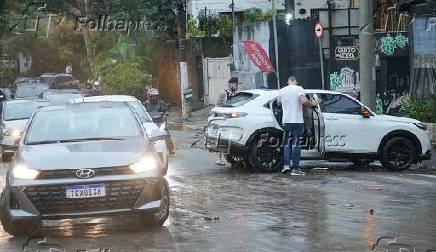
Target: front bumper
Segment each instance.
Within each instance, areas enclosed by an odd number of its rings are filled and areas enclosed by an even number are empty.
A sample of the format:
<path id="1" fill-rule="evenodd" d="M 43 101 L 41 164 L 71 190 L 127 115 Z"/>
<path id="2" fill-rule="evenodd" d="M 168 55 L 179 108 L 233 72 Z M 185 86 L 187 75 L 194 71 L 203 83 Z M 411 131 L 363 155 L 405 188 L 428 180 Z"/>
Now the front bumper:
<path id="1" fill-rule="evenodd" d="M 76 183 L 43 184 L 23 186 L 6 187 L 2 197 L 7 197 L 6 203 L 8 207 L 11 220 L 49 219 L 76 218 L 108 215 L 124 213 L 135 213 L 154 212 L 158 210 L 161 205 L 162 192 L 161 188 L 168 185 L 165 178 L 149 178 L 124 180 L 91 181 Z M 87 185 L 96 183 L 105 185 L 106 191 L 106 196 L 95 198 L 73 199 L 66 198 L 66 191 L 65 186 L 70 185 Z"/>
<path id="2" fill-rule="evenodd" d="M 419 161 L 428 160 L 430 160 L 432 156 L 432 152 L 431 149 L 429 150 L 424 154 L 419 157 Z"/>
<path id="3" fill-rule="evenodd" d="M 205 136 L 205 148 L 209 150 L 211 152 L 218 152 L 226 154 L 239 155 L 245 155 L 247 151 L 246 147 L 243 145 L 228 139 L 221 138 L 221 135 L 215 136 L 211 136 L 206 133 Z"/>

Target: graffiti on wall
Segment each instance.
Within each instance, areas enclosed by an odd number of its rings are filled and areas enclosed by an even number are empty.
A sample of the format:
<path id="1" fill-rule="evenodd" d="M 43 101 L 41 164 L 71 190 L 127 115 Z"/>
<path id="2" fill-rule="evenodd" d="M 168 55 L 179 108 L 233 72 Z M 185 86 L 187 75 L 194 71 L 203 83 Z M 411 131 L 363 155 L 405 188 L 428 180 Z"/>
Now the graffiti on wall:
<path id="1" fill-rule="evenodd" d="M 405 91 L 401 93 L 395 92 L 395 90 L 387 90 L 389 91 L 381 92 L 377 93 L 376 106 L 376 113 L 379 114 L 397 115 L 401 115 L 401 108 L 403 104 L 408 98 L 408 93 L 409 92 Z"/>
<path id="2" fill-rule="evenodd" d="M 331 90 L 348 93 L 349 92 L 358 92 L 360 89 L 358 72 L 353 69 L 349 67 L 345 67 L 341 69 L 339 73 L 337 72 L 333 72 L 330 76 L 329 81 Z"/>
<path id="3" fill-rule="evenodd" d="M 403 35 L 404 34 L 399 34 L 394 37 L 389 34 L 386 34 L 386 36 L 380 38 L 380 51 L 385 54 L 388 55 L 393 55 L 395 52 L 397 48 L 399 48 L 403 49 L 407 46 L 409 42 L 408 38 Z"/>

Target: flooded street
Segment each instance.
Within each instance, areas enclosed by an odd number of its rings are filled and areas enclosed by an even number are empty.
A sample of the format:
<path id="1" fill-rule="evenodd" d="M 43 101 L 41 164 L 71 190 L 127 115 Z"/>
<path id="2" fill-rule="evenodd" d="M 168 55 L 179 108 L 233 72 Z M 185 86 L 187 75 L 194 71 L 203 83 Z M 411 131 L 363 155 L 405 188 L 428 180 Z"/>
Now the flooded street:
<path id="1" fill-rule="evenodd" d="M 363 171 L 357 171 L 346 165 L 317 162 L 304 162 L 305 167 L 326 167 L 331 169 L 310 171 L 306 177 L 294 177 L 278 174 L 259 174 L 229 167 L 214 166 L 216 155 L 201 148 L 200 144 L 191 149 L 192 143 L 202 137 L 199 133 L 172 131 L 177 148 L 176 156 L 171 159 L 167 179 L 171 188 L 171 201 L 170 217 L 162 228 L 143 228 L 138 219 L 133 216 L 52 221 L 44 221 L 44 227 L 34 235 L 47 237 L 47 243 L 55 244 L 69 251 L 123 251 L 345 251 L 371 251 L 373 245 L 379 237 L 387 235 L 395 236 L 398 242 L 412 245 L 419 251 L 436 248 L 436 175 L 427 170 L 417 170 L 401 173 L 386 172 L 375 166 Z M 0 230 L 0 251 L 22 251 L 26 238 L 14 238 Z M 28 247 L 49 247 L 54 245 L 37 244 L 38 238 L 29 242 Z M 2 166 L 2 182 L 3 187 L 5 166 Z"/>

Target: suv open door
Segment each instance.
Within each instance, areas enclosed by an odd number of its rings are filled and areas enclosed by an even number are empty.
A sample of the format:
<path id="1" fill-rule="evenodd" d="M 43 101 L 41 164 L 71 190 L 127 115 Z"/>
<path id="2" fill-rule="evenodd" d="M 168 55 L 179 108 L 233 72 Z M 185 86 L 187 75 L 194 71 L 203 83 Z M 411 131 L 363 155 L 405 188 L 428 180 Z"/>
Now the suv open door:
<path id="1" fill-rule="evenodd" d="M 325 133 L 324 120 L 319 106 L 315 107 L 316 108 L 303 107 L 304 129 L 304 134 L 301 140 L 301 159 L 314 159 L 322 157 L 324 153 L 324 141 Z M 270 102 L 269 106 L 271 110 L 272 115 L 275 119 L 275 127 L 278 129 L 283 131 L 282 122 L 282 117 L 283 113 L 282 108 L 278 103 L 276 98 Z M 307 99 L 312 99 L 317 98 L 312 94 L 307 94 Z M 282 139 L 282 143 L 284 142 Z"/>

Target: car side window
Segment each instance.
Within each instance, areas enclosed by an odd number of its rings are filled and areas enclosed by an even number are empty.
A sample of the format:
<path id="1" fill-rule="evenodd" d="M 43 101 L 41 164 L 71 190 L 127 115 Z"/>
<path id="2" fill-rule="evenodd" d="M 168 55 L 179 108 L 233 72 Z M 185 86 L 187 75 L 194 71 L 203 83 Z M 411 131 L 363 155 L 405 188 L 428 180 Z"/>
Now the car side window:
<path id="1" fill-rule="evenodd" d="M 321 97 L 321 102 L 320 106 L 322 112 L 329 113 L 353 114 L 360 114 L 361 106 L 360 104 L 348 97 L 340 94 L 318 94 L 319 97 Z"/>

